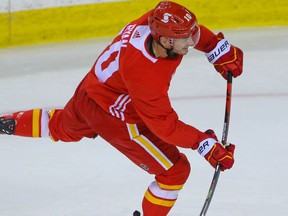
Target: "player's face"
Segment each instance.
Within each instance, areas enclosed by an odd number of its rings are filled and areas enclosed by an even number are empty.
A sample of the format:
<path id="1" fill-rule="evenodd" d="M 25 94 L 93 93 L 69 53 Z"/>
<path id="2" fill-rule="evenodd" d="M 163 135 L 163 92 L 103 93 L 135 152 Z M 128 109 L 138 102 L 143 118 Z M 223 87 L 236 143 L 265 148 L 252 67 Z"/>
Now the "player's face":
<path id="1" fill-rule="evenodd" d="M 196 44 L 193 41 L 191 36 L 187 37 L 179 39 L 173 39 L 173 52 L 180 55 L 186 55 L 188 52 L 188 48 L 191 47 L 192 47 Z"/>
<path id="2" fill-rule="evenodd" d="M 194 47 L 198 42 L 200 38 L 200 28 L 196 22 L 195 25 L 192 29 L 191 31 L 191 35 L 187 37 L 179 39 L 173 39 L 173 52 L 174 52 L 181 55 L 186 55 L 189 47 Z"/>

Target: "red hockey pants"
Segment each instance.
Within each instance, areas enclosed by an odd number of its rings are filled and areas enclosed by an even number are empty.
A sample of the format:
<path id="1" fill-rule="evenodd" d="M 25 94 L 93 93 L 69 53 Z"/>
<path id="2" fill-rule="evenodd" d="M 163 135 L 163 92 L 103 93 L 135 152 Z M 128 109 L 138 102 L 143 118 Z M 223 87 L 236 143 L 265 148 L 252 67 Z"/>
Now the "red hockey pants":
<path id="1" fill-rule="evenodd" d="M 136 124 L 129 124 L 118 119 L 110 115 L 101 108 L 91 99 L 87 95 L 84 90 L 76 91 L 76 93 L 62 110 L 56 110 L 51 115 L 49 126 L 51 136 L 54 140 L 71 141 L 77 141 L 84 137 L 92 138 L 97 134 L 121 152 L 137 165 L 149 173 L 155 175 L 156 182 L 153 182 L 146 191 L 143 201 L 143 210 L 144 216 L 159 215 L 157 216 L 167 215 L 174 204 L 177 198 L 179 190 L 182 188 L 190 173 L 190 165 L 185 155 L 180 153 L 176 146 L 165 143 L 156 136 L 146 127 L 144 123 Z"/>

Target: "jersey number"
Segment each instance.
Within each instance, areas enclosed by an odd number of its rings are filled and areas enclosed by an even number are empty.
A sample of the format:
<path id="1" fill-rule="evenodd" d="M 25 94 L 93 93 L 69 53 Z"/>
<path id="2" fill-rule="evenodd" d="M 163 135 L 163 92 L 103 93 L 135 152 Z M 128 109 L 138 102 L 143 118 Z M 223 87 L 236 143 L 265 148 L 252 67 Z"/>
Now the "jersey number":
<path id="1" fill-rule="evenodd" d="M 121 42 L 119 41 L 110 46 L 109 49 L 102 53 L 100 57 L 98 59 L 95 66 L 95 73 L 99 81 L 103 83 L 117 71 L 118 71 L 119 67 L 119 57 L 121 45 Z"/>

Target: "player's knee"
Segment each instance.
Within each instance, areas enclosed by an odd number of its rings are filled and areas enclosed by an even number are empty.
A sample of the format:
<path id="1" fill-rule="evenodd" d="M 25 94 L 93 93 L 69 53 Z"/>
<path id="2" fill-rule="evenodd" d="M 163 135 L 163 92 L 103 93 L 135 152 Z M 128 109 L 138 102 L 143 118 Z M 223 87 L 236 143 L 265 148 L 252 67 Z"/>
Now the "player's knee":
<path id="1" fill-rule="evenodd" d="M 160 175 L 156 176 L 156 181 L 160 183 L 162 183 L 166 185 L 184 185 L 189 176 L 191 168 L 190 169 L 190 164 L 187 158 L 184 154 L 180 154 L 179 158 L 173 166 L 168 170 L 164 173 Z"/>

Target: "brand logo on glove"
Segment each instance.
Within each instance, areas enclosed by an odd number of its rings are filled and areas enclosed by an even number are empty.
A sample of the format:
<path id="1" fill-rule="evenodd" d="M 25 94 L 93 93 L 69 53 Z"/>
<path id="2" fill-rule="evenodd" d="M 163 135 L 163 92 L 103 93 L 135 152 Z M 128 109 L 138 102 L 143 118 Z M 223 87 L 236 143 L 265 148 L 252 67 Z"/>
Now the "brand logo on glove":
<path id="1" fill-rule="evenodd" d="M 213 146 L 216 142 L 216 140 L 212 138 L 208 138 L 199 143 L 198 150 L 197 148 L 198 153 L 202 156 L 205 156 L 213 147 Z"/>
<path id="2" fill-rule="evenodd" d="M 230 48 L 231 47 L 229 43 L 226 39 L 222 39 L 222 40 L 218 42 L 217 46 L 210 52 L 205 54 L 207 58 L 210 63 L 214 63 L 222 56 L 228 52 L 229 52 Z"/>
<path id="3" fill-rule="evenodd" d="M 206 141 L 200 146 L 199 146 L 198 150 L 199 154 L 201 154 L 205 151 L 206 147 L 209 147 L 209 143 L 208 140 Z"/>

